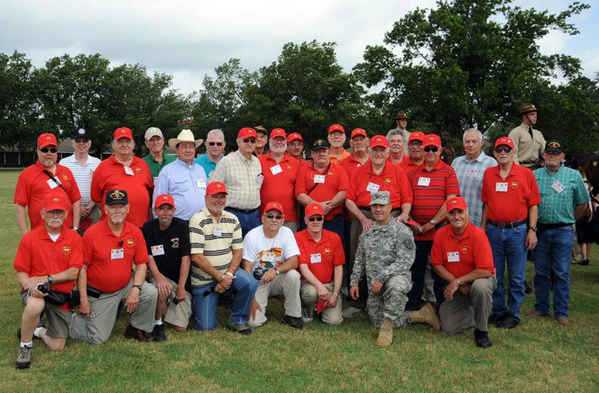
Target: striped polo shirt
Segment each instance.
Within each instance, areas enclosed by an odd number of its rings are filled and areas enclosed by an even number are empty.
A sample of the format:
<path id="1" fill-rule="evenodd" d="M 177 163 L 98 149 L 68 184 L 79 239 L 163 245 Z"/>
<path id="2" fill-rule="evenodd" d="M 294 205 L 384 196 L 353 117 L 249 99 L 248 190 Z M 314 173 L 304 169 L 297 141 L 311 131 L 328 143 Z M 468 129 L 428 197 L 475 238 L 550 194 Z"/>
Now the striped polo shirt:
<path id="1" fill-rule="evenodd" d="M 243 243 L 241 226 L 236 216 L 224 210 L 218 223 L 214 219 L 206 207 L 203 210 L 193 215 L 189 223 L 191 254 L 203 254 L 206 259 L 211 263 L 214 268 L 220 272 L 225 272 L 231 262 L 233 250 L 243 249 Z M 216 283 L 216 279 L 211 276 L 192 263 L 190 273 L 192 287 L 200 287 Z"/>
<path id="2" fill-rule="evenodd" d="M 77 184 L 81 195 L 81 203 L 83 207 L 91 203 L 91 197 L 90 193 L 92 178 L 95 170 L 101 162 L 98 158 L 88 155 L 88 159 L 84 165 L 79 164 L 74 155 L 72 155 L 62 159 L 59 164 L 64 166 L 70 169 Z"/>

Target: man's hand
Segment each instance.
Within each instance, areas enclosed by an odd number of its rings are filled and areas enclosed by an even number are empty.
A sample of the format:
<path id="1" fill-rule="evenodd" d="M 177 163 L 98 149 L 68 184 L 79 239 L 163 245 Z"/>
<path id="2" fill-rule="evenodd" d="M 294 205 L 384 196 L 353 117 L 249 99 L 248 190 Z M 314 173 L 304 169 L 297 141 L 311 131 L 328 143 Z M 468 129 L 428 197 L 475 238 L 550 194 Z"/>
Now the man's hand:
<path id="1" fill-rule="evenodd" d="M 359 296 L 359 290 L 358 286 L 351 286 L 349 292 L 350 296 L 353 300 L 357 300 Z"/>
<path id="2" fill-rule="evenodd" d="M 451 283 L 447 285 L 444 293 L 445 299 L 446 301 L 450 301 L 453 299 L 453 295 L 459 288 L 459 284 L 457 279 L 456 279 L 451 282 Z"/>
<path id="3" fill-rule="evenodd" d="M 316 287 L 319 299 L 325 301 L 325 302 L 329 300 L 330 295 L 328 290 L 321 282 L 320 285 Z"/>
<path id="4" fill-rule="evenodd" d="M 415 222 L 413 226 L 412 224 L 410 227 L 415 234 L 422 234 L 423 232 L 422 226 L 418 223 Z"/>
<path id="5" fill-rule="evenodd" d="M 434 224 L 433 226 L 430 222 L 428 222 L 422 226 L 422 230 L 421 234 L 423 234 L 434 228 Z"/>
<path id="6" fill-rule="evenodd" d="M 256 315 L 256 311 L 259 310 L 261 312 L 263 311 L 261 307 L 255 299 L 253 299 L 252 302 L 249 314 L 249 320 L 255 320 Z"/>
<path id="7" fill-rule="evenodd" d="M 409 219 L 409 214 L 403 212 L 398 216 L 396 217 L 396 221 L 400 223 L 404 223 L 405 224 Z"/>
<path id="8" fill-rule="evenodd" d="M 29 292 L 32 297 L 41 298 L 42 298 L 48 295 L 47 293 L 43 293 L 39 291 L 38 286 L 42 284 L 35 284 L 37 285 L 32 285 L 29 290 Z"/>
<path id="9" fill-rule="evenodd" d="M 263 283 L 268 283 L 272 281 L 276 278 L 277 274 L 275 269 L 271 269 L 264 273 L 260 281 Z"/>
<path id="10" fill-rule="evenodd" d="M 178 286 L 176 290 L 175 299 L 180 302 L 186 299 L 186 292 L 184 287 L 182 286 Z"/>
<path id="11" fill-rule="evenodd" d="M 362 221 L 361 219 L 360 221 L 363 227 L 363 232 L 367 231 L 372 227 L 373 223 L 374 222 L 365 217 Z"/>
<path id="12" fill-rule="evenodd" d="M 214 292 L 220 293 L 224 293 L 226 290 L 223 285 L 222 286 L 219 282 L 215 287 L 214 290 Z"/>
<path id="13" fill-rule="evenodd" d="M 331 201 L 324 201 L 326 202 L 322 202 L 321 205 L 323 209 L 323 212 L 325 216 L 332 211 L 332 208 L 330 204 Z"/>
<path id="14" fill-rule="evenodd" d="M 88 317 L 90 314 L 90 308 L 91 310 L 90 304 L 88 299 L 81 299 L 78 308 L 78 314 L 84 317 Z"/>
<path id="15" fill-rule="evenodd" d="M 536 247 L 537 243 L 537 236 L 535 231 L 529 230 L 526 237 L 526 246 L 528 251 L 530 251 L 532 250 Z"/>
<path id="16" fill-rule="evenodd" d="M 338 295 L 331 295 L 327 303 L 327 307 L 333 308 L 336 307 L 338 299 Z"/>
<path id="17" fill-rule="evenodd" d="M 137 309 L 139 302 L 139 297 L 140 291 L 137 287 L 133 287 L 127 296 L 125 305 L 126 305 L 127 312 L 132 313 Z"/>
<path id="18" fill-rule="evenodd" d="M 377 279 L 376 278 L 372 286 L 372 290 L 373 294 L 377 295 L 380 294 L 381 291 L 384 285 L 382 282 Z"/>
<path id="19" fill-rule="evenodd" d="M 81 219 L 86 219 L 89 215 L 92 209 L 86 206 L 83 206 L 82 204 L 80 214 L 81 215 Z"/>
<path id="20" fill-rule="evenodd" d="M 42 277 L 29 277 L 22 285 L 24 290 L 29 290 L 32 288 L 37 288 L 38 285 L 43 283 L 46 281 L 42 281 Z"/>
<path id="21" fill-rule="evenodd" d="M 162 298 L 166 298 L 171 292 L 172 290 L 172 286 L 164 276 L 160 275 L 160 277 L 155 277 L 157 289 L 158 289 L 158 296 Z"/>
<path id="22" fill-rule="evenodd" d="M 223 277 L 220 283 L 219 284 L 224 287 L 225 290 L 228 290 L 232 284 L 233 280 L 237 277 L 235 276 L 231 276 L 227 274 L 223 274 Z"/>

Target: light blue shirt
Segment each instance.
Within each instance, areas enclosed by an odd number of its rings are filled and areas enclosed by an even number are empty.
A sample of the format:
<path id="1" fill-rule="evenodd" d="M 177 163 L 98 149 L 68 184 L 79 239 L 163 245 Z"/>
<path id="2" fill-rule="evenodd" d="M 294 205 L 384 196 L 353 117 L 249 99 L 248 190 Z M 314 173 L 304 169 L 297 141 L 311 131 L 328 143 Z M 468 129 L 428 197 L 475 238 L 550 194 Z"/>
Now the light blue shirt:
<path id="1" fill-rule="evenodd" d="M 209 158 L 207 153 L 206 153 L 195 159 L 194 158 L 194 162 L 200 165 L 204 170 L 207 176 L 209 177 L 211 172 L 216 168 L 217 163 L 213 161 Z"/>
<path id="2" fill-rule="evenodd" d="M 160 172 L 155 184 L 153 196 L 154 203 L 158 195 L 165 194 L 169 194 L 174 198 L 176 210 L 175 216 L 184 220 L 189 221 L 194 214 L 202 210 L 205 206 L 205 195 L 207 183 L 207 177 L 203 168 L 194 162 L 192 165 L 188 165 L 184 162 L 177 158 L 175 161 L 165 166 Z"/>

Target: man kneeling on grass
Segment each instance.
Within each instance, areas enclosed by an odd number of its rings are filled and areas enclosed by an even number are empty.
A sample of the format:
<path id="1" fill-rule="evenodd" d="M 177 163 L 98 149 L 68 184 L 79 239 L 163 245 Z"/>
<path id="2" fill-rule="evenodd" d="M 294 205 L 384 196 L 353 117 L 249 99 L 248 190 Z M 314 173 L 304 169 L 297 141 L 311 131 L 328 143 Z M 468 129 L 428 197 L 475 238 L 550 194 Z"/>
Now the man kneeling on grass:
<path id="1" fill-rule="evenodd" d="M 358 298 L 359 292 L 358 284 L 365 271 L 367 280 L 369 295 L 367 303 L 367 310 L 371 321 L 373 325 L 380 328 L 377 344 L 381 346 L 388 346 L 392 344 L 393 334 L 393 328 L 407 325 L 411 323 L 426 323 L 439 330 L 439 320 L 430 302 L 418 311 L 404 311 L 408 299 L 407 295 L 412 287 L 411 274 L 410 270 L 415 256 L 415 246 L 412 231 L 404 224 L 392 219 L 391 212 L 390 193 L 386 191 L 372 193 L 370 205 L 375 223 L 368 231 L 362 233 L 358 243 L 353 271 L 350 280 L 350 295 L 354 300 Z"/>

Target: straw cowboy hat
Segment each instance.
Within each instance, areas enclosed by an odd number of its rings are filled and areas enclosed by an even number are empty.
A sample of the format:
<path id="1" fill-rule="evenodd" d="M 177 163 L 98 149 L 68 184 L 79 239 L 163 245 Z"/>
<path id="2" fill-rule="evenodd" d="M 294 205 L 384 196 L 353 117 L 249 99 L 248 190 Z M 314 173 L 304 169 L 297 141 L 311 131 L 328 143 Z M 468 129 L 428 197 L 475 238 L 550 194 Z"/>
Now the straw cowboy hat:
<path id="1" fill-rule="evenodd" d="M 176 147 L 179 143 L 184 142 L 191 142 L 195 143 L 195 147 L 197 148 L 199 146 L 203 143 L 203 139 L 201 139 L 195 140 L 192 131 L 188 129 L 183 129 L 176 138 L 170 138 L 168 142 L 169 146 L 174 150 L 176 150 Z"/>

